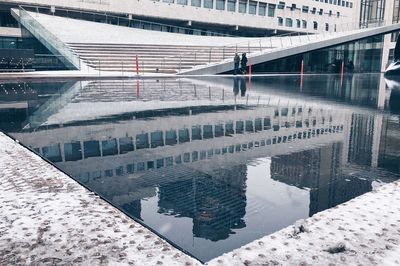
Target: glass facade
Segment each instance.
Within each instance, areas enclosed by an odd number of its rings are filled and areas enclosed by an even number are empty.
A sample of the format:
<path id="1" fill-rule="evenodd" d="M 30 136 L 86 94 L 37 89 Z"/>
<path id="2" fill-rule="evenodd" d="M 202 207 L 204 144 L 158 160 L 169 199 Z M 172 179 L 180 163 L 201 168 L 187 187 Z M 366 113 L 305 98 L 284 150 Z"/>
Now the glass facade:
<path id="1" fill-rule="evenodd" d="M 374 72 L 380 72 L 383 46 L 383 35 L 374 37 L 329 48 L 313 51 L 307 53 L 286 58 L 253 66 L 253 72 L 271 72 L 292 73 L 296 73 L 300 72 L 302 59 L 304 61 L 304 71 L 307 73 L 340 73 L 343 61 L 346 72 L 355 72 L 359 73 Z"/>
<path id="2" fill-rule="evenodd" d="M 360 22 L 362 26 L 365 26 L 371 23 L 384 20 L 384 15 L 386 0 L 363 0 L 361 1 L 360 12 Z"/>

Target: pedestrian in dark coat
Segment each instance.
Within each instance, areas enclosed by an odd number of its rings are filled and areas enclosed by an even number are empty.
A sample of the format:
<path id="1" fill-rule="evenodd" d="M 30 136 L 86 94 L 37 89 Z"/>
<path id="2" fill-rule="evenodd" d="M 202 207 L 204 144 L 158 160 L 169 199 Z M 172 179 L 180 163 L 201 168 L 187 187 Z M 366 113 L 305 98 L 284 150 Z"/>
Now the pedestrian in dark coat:
<path id="1" fill-rule="evenodd" d="M 247 72 L 247 64 L 248 60 L 246 56 L 246 53 L 244 53 L 242 54 L 241 63 L 241 70 L 242 74 L 246 74 Z"/>
<path id="2" fill-rule="evenodd" d="M 234 75 L 236 75 L 237 74 L 239 70 L 240 58 L 238 54 L 236 53 L 235 52 L 234 61 Z"/>

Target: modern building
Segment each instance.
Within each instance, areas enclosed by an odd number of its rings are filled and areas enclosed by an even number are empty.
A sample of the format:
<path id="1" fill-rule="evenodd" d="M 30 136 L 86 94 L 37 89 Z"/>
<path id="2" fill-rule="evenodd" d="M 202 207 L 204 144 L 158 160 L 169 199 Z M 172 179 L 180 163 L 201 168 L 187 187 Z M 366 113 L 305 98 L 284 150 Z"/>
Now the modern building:
<path id="1" fill-rule="evenodd" d="M 9 0 L 0 2 L 0 47 L 4 53 L 10 53 L 4 49 L 34 49 L 35 59 L 25 63 L 23 58 L 13 62 L 3 63 L 0 68 L 22 68 L 33 64 L 33 69 L 46 69 L 46 65 L 52 65 L 51 69 L 62 69 L 62 64 L 55 58 L 49 57 L 50 52 L 38 41 L 25 31 L 21 31 L 21 26 L 11 14 L 11 9 L 22 7 L 27 10 L 52 15 L 144 29 L 196 35 L 246 37 L 261 37 L 278 35 L 287 33 L 310 34 L 324 34 L 328 32 L 339 32 L 358 27 L 365 27 L 386 21 L 399 22 L 399 0 L 363 0 L 359 1 L 325 0 L 283 1 L 273 0 L 267 1 L 237 0 L 161 0 L 155 1 L 147 0 L 129 1 L 95 0 L 88 1 L 76 0 L 67 1 L 57 0 L 52 1 L 46 0 Z M 379 38 L 365 44 L 344 45 L 337 51 L 331 52 L 331 61 L 349 51 L 352 56 L 364 60 L 370 60 L 369 57 L 377 55 L 375 50 L 380 50 L 378 57 L 383 59 L 380 63 L 382 71 L 391 57 L 396 34 L 391 37 L 386 35 L 384 44 Z M 323 71 L 315 65 L 306 70 L 312 71 Z M 356 71 L 370 71 L 375 69 L 359 67 Z M 355 55 L 357 50 L 362 50 L 361 55 Z M 378 64 L 375 59 L 374 64 Z"/>

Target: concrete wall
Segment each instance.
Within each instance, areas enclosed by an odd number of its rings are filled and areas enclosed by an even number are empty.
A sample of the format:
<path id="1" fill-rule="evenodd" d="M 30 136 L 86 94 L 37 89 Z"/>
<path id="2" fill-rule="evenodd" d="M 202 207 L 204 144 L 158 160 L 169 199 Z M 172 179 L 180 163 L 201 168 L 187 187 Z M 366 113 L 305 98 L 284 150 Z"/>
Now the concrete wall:
<path id="1" fill-rule="evenodd" d="M 0 36 L 3 37 L 21 37 L 21 29 L 19 28 L 4 27 L 0 27 Z"/>
<path id="2" fill-rule="evenodd" d="M 357 22 L 358 17 L 355 13 L 358 5 L 357 1 L 352 2 L 353 8 L 346 7 L 325 3 L 309 0 L 298 1 L 298 0 L 285 1 L 285 9 L 276 9 L 274 17 L 263 16 L 247 14 L 243 14 L 236 12 L 223 11 L 215 9 L 215 0 L 213 4 L 214 9 L 208 9 L 201 7 L 196 7 L 190 6 L 190 0 L 188 0 L 189 5 L 182 5 L 174 3 L 168 3 L 156 1 L 144 0 L 127 1 L 115 0 L 29 0 L 10 0 L 1 2 L 18 4 L 33 5 L 41 5 L 88 10 L 126 14 L 131 14 L 133 18 L 139 16 L 187 21 L 193 21 L 233 26 L 231 27 L 242 26 L 259 28 L 264 29 L 274 29 L 296 31 L 305 31 L 296 27 L 296 19 L 304 20 L 308 21 L 308 31 L 313 32 L 313 21 L 317 22 L 321 31 L 325 29 L 325 23 L 329 23 L 332 31 L 336 23 L 337 30 L 340 31 L 341 25 L 351 22 Z M 293 27 L 278 26 L 278 17 L 282 17 L 285 25 L 285 18 L 293 18 Z M 309 6 L 309 13 L 302 13 L 301 9 L 303 5 Z M 297 4 L 297 9 L 291 11 L 289 7 L 293 4 Z M 267 3 L 278 5 L 279 0 L 272 0 Z M 311 11 L 314 6 L 317 10 L 317 14 L 311 14 Z M 319 9 L 323 9 L 324 15 L 318 15 Z M 332 9 L 332 17 L 327 13 Z M 337 12 L 340 12 L 340 17 L 335 16 Z M 238 9 L 238 0 L 235 8 Z M 204 0 L 201 0 L 202 6 Z M 258 13 L 258 4 L 257 6 L 257 15 Z M 259 1 L 264 3 L 264 0 Z"/>

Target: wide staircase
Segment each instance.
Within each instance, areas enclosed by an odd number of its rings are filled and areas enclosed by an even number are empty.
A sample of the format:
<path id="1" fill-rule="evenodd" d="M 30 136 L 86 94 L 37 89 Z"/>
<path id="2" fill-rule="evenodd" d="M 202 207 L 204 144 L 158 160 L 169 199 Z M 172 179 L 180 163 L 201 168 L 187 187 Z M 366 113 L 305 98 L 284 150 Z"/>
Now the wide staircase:
<path id="1" fill-rule="evenodd" d="M 118 44 L 96 43 L 68 43 L 68 46 L 72 49 L 74 53 L 78 54 L 83 62 L 89 67 L 98 71 L 136 72 L 136 61 L 138 65 L 139 74 L 148 73 L 160 73 L 173 74 L 190 69 L 196 66 L 202 66 L 227 60 L 232 60 L 236 51 L 240 54 L 244 52 L 248 53 L 250 52 L 263 50 L 272 47 L 250 46 L 229 47 L 207 46 L 175 45 L 145 44 Z"/>

